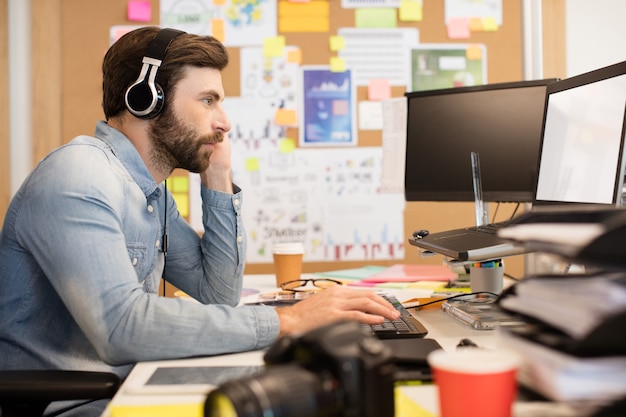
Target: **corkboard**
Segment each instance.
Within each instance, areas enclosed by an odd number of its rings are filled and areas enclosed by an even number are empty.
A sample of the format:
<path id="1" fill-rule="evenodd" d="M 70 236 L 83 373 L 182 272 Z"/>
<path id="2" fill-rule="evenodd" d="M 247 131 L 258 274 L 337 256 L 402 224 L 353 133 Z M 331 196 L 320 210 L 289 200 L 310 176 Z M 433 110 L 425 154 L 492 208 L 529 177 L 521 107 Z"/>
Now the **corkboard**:
<path id="1" fill-rule="evenodd" d="M 96 121 L 102 118 L 100 64 L 109 43 L 109 28 L 114 25 L 132 24 L 126 20 L 126 0 L 93 1 L 75 0 L 61 1 L 62 78 L 63 94 L 61 103 L 62 109 L 62 121 L 61 136 L 66 141 L 77 135 L 93 132 Z M 460 41 L 464 43 L 483 43 L 487 46 L 488 66 L 488 79 L 490 83 L 522 80 L 522 31 L 521 0 L 507 0 L 503 2 L 503 24 L 496 32 L 472 32 L 471 38 Z M 442 230 L 474 224 L 474 212 L 472 203 L 449 203 L 421 202 L 407 204 L 404 218 L 406 238 L 416 229 Z M 354 10 L 342 9 L 340 0 L 328 0 L 330 7 L 330 33 L 285 33 L 286 44 L 299 46 L 302 51 L 303 65 L 327 65 L 334 53 L 329 50 L 328 36 L 337 34 L 338 27 L 354 27 Z M 444 42 L 459 44 L 459 40 L 448 40 L 444 17 L 444 2 L 440 0 L 423 0 L 423 21 L 415 23 L 399 22 L 398 27 L 415 27 L 419 30 L 421 42 L 428 43 Z M 223 74 L 226 95 L 237 96 L 239 92 L 239 55 L 236 48 L 229 48 L 231 63 Z M 360 266 L 363 262 L 317 262 L 305 264 L 305 272 L 319 271 Z M 381 146 L 381 131 L 359 131 L 359 146 Z M 441 263 L 442 257 L 420 258 L 417 250 L 407 245 L 405 263 Z M 507 272 L 518 276 L 522 274 L 522 257 L 507 258 Z M 269 264 L 247 265 L 246 273 L 271 273 L 273 268 Z M 152 21 L 148 24 L 158 24 L 159 1 L 152 0 Z M 512 204 L 501 208 L 497 219 L 504 219 L 513 209 Z M 365 88 L 360 86 L 356 94 L 359 101 L 366 97 Z M 401 88 L 393 88 L 393 96 L 402 96 L 405 90 Z M 383 265 L 400 261 L 374 262 Z M 287 132 L 293 137 L 297 137 L 295 132 Z"/>

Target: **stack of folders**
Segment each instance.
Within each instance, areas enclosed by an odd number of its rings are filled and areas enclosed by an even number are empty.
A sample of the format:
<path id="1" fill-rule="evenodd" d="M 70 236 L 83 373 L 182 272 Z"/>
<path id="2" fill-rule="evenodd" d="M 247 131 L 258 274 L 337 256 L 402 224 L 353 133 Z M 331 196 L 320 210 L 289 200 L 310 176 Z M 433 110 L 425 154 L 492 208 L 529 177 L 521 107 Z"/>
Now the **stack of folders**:
<path id="1" fill-rule="evenodd" d="M 523 385 L 551 400 L 556 401 L 593 403 L 602 405 L 626 398 L 626 272 L 612 272 L 575 275 L 527 277 L 503 293 L 497 301 L 500 308 L 520 316 L 528 323 L 524 327 L 502 328 L 499 334 L 503 345 L 519 352 L 523 359 L 518 381 Z"/>

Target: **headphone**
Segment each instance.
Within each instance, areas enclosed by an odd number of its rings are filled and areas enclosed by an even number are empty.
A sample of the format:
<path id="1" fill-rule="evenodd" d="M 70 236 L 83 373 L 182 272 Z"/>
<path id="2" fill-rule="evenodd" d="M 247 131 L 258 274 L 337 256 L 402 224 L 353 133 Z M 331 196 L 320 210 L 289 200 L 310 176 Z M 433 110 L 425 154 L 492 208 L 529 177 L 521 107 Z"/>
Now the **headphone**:
<path id="1" fill-rule="evenodd" d="M 160 112 L 163 106 L 164 100 L 164 94 L 162 89 L 156 82 L 157 71 L 162 63 L 166 52 L 171 42 L 177 37 L 185 32 L 169 28 L 161 29 L 147 49 L 142 61 L 143 65 L 138 78 L 126 91 L 125 98 L 125 104 L 130 113 L 141 119 L 148 119 L 156 117 Z"/>

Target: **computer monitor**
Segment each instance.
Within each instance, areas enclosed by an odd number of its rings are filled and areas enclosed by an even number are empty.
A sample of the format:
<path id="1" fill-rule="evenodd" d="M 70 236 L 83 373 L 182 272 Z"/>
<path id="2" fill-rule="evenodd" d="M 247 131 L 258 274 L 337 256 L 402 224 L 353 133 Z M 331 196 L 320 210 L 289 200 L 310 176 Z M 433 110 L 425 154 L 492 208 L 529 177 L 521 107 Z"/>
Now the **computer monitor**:
<path id="1" fill-rule="evenodd" d="M 539 172 L 537 180 L 537 191 L 533 207 L 560 204 L 592 204 L 621 205 L 624 176 L 624 148 L 626 108 L 626 60 L 624 62 L 605 67 L 563 80 L 548 86 L 543 137 L 539 157 Z"/>
<path id="2" fill-rule="evenodd" d="M 483 200 L 496 202 L 531 202 L 534 196 L 539 149 L 544 112 L 547 86 L 557 79 L 547 79 L 494 84 L 406 93 L 408 107 L 405 173 L 405 200 L 410 201 L 474 201 L 472 177 L 471 152 L 478 152 L 481 172 Z"/>

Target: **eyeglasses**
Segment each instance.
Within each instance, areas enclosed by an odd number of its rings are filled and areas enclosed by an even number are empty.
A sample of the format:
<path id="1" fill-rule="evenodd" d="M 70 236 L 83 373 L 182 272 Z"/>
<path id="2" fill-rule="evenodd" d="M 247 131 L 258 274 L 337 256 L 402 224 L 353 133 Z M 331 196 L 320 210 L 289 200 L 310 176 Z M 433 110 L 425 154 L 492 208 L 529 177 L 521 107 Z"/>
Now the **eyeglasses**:
<path id="1" fill-rule="evenodd" d="M 318 289 L 322 289 L 338 285 L 342 285 L 342 282 L 337 280 L 326 278 L 321 278 L 317 279 L 302 279 L 285 282 L 280 285 L 281 289 L 285 291 L 299 292 L 308 291 L 314 291 Z M 311 283 L 315 288 L 306 287 L 308 283 Z"/>

